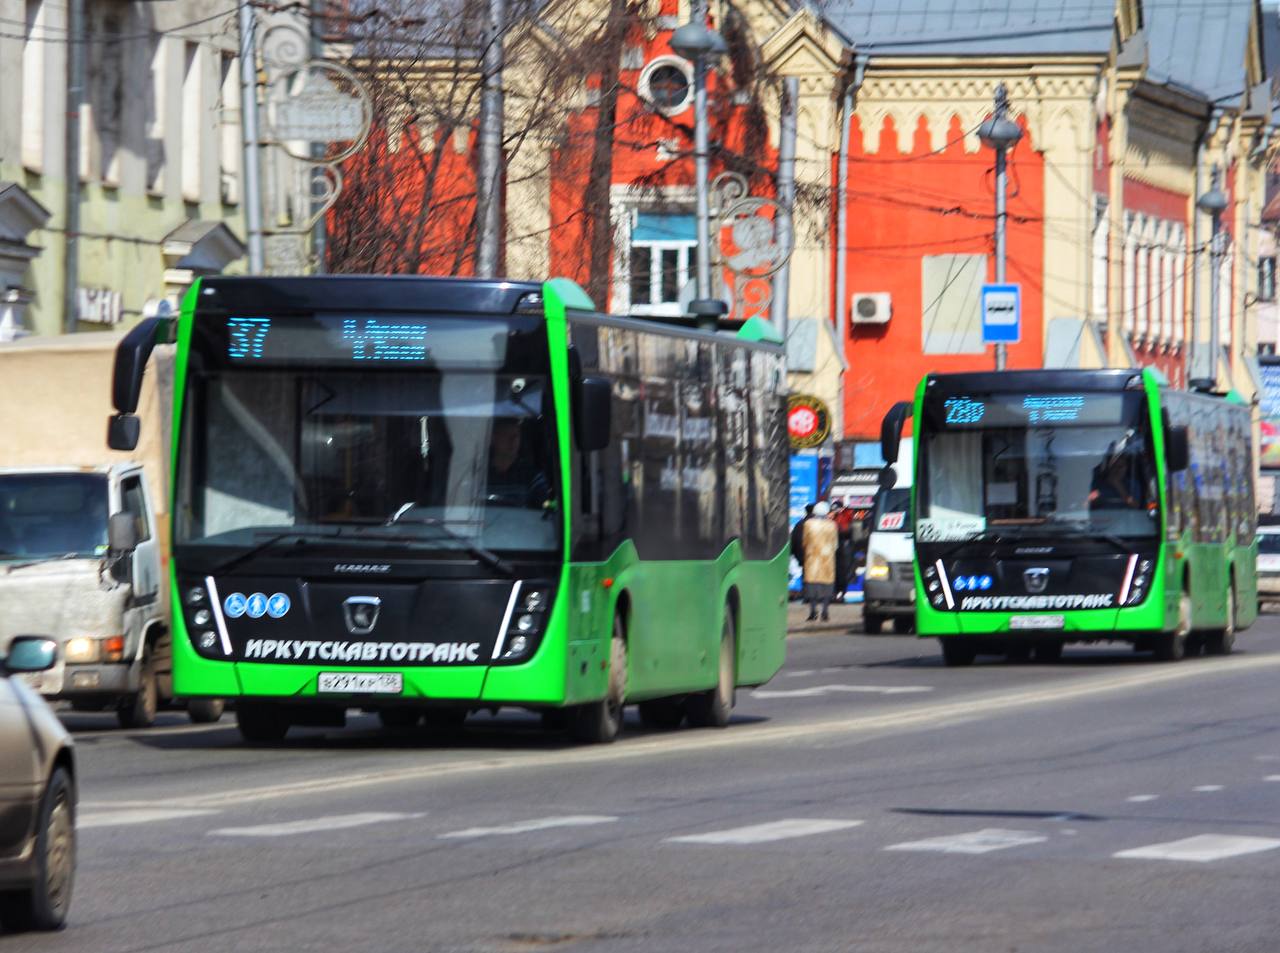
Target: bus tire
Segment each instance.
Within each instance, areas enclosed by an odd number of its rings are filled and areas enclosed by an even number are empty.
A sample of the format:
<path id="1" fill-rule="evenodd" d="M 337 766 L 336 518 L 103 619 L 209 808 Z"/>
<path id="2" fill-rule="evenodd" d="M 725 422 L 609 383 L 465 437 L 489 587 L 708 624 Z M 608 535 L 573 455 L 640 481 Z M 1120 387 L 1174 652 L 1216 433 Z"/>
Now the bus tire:
<path id="1" fill-rule="evenodd" d="M 159 703 L 159 696 L 154 664 L 152 646 L 148 644 L 143 647 L 142 659 L 140 663 L 139 686 L 137 693 L 124 701 L 117 710 L 117 719 L 120 727 L 127 729 L 150 728 L 154 723 Z"/>
<path id="2" fill-rule="evenodd" d="M 290 728 L 290 724 L 277 707 L 269 703 L 258 703 L 238 702 L 236 706 L 237 727 L 244 741 L 254 745 L 267 745 L 276 744 L 282 741 Z"/>
<path id="3" fill-rule="evenodd" d="M 885 620 L 885 617 L 864 610 L 863 621 L 864 633 L 868 635 L 876 635 L 881 634 Z"/>
<path id="4" fill-rule="evenodd" d="M 685 705 L 689 724 L 694 727 L 724 728 L 728 725 L 735 700 L 736 676 L 736 626 L 732 609 L 726 604 L 719 649 L 717 684 L 713 689 L 690 696 Z"/>
<path id="5" fill-rule="evenodd" d="M 1212 632 L 1205 638 L 1205 650 L 1208 655 L 1230 655 L 1234 648 L 1236 625 L 1236 602 L 1234 584 L 1228 588 L 1226 619 L 1223 629 Z"/>
<path id="6" fill-rule="evenodd" d="M 672 698 L 661 698 L 638 703 L 638 711 L 642 725 L 648 730 L 661 732 L 679 729 L 685 718 L 685 710 L 680 700 Z"/>
<path id="7" fill-rule="evenodd" d="M 570 726 L 573 737 L 580 742 L 596 744 L 614 742 L 622 730 L 628 679 L 625 625 L 622 616 L 618 614 L 615 618 L 611 645 L 606 696 L 598 701 L 577 706 L 571 713 Z"/>
<path id="8" fill-rule="evenodd" d="M 218 698 L 189 699 L 186 706 L 190 720 L 196 724 L 207 724 L 219 722 L 225 710 L 225 700 Z"/>
<path id="9" fill-rule="evenodd" d="M 1038 643 L 1033 649 L 1034 660 L 1041 663 L 1055 663 L 1061 660 L 1064 649 L 1064 642 L 1055 639 Z"/>
<path id="10" fill-rule="evenodd" d="M 940 641 L 944 663 L 948 667 L 961 667 L 971 665 L 975 660 L 977 653 L 976 646 L 971 642 L 961 637 L 940 638 Z"/>
<path id="11" fill-rule="evenodd" d="M 1186 654 L 1188 640 L 1191 634 L 1192 616 L 1192 606 L 1190 594 L 1184 590 L 1179 600 L 1179 619 L 1175 631 L 1158 636 L 1154 641 L 1154 653 L 1157 660 L 1170 662 L 1182 660 Z"/>

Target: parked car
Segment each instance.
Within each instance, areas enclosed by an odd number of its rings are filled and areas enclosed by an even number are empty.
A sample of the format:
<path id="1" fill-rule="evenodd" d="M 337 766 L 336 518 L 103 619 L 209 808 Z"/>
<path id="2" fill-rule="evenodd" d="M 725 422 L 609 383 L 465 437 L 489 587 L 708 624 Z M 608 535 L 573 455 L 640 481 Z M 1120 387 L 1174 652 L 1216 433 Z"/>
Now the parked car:
<path id="1" fill-rule="evenodd" d="M 52 669 L 57 655 L 57 642 L 44 637 L 16 637 L 10 643 L 7 656 L 0 660 L 0 925 L 8 930 L 57 929 L 64 924 L 71 899 L 75 865 L 75 822 L 76 794 L 72 738 L 39 694 L 26 684 L 26 676 Z"/>
<path id="2" fill-rule="evenodd" d="M 1259 608 L 1266 602 L 1280 602 L 1280 525 L 1265 524 L 1258 527 L 1258 552 L 1256 564 Z"/>

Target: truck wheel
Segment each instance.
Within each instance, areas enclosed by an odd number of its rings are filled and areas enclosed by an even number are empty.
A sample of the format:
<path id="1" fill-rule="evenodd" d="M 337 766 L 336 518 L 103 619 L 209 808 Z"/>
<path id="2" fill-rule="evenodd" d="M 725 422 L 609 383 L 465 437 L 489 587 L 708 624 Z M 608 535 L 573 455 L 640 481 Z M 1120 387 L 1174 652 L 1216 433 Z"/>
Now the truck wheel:
<path id="1" fill-rule="evenodd" d="M 192 722 L 198 724 L 214 723 L 220 720 L 225 710 L 225 703 L 224 699 L 208 698 L 190 699 L 186 706 L 189 717 Z"/>
<path id="2" fill-rule="evenodd" d="M 1175 631 L 1157 636 L 1154 641 L 1154 652 L 1156 660 L 1165 661 L 1179 661 L 1185 657 L 1188 640 L 1191 634 L 1192 616 L 1192 606 L 1190 594 L 1184 591 L 1181 596 L 1179 604 L 1179 618 Z"/>
<path id="3" fill-rule="evenodd" d="M 881 633 L 885 621 L 884 617 L 864 610 L 863 621 L 864 633 L 870 635 L 876 635 Z"/>
<path id="4" fill-rule="evenodd" d="M 1205 640 L 1205 650 L 1208 655 L 1229 655 L 1233 650 L 1235 642 L 1236 620 L 1236 600 L 1233 585 L 1228 591 L 1227 596 L 1226 619 L 1223 629 L 1210 633 Z"/>
<path id="5" fill-rule="evenodd" d="M 961 637 L 949 637 L 940 639 L 944 663 L 948 667 L 961 667 L 971 665 L 977 656 L 976 646 Z"/>
<path id="6" fill-rule="evenodd" d="M 158 692 L 151 645 L 144 646 L 140 668 L 138 692 L 131 698 L 125 700 L 117 710 L 117 717 L 120 727 L 128 729 L 147 728 L 153 725 L 158 707 Z"/>
<path id="7" fill-rule="evenodd" d="M 278 743 L 283 740 L 290 726 L 289 722 L 277 707 L 268 703 L 237 703 L 236 710 L 237 726 L 243 739 L 251 744 L 269 745 Z"/>
<path id="8" fill-rule="evenodd" d="M 8 930 L 58 930 L 64 925 L 71 898 L 75 871 L 75 842 L 74 805 L 70 780 L 65 770 L 58 766 L 51 776 L 41 801 L 34 854 L 36 881 L 30 888 L 0 893 L 0 919 Z"/>
<path id="9" fill-rule="evenodd" d="M 712 690 L 690 696 L 686 703 L 686 713 L 690 725 L 694 727 L 709 727 L 722 728 L 727 726 L 734 706 L 736 681 L 736 627 L 732 611 L 727 605 L 720 643 L 717 686 Z"/>
<path id="10" fill-rule="evenodd" d="M 619 736 L 622 727 L 628 678 L 625 627 L 622 617 L 616 616 L 612 639 L 606 696 L 598 701 L 580 705 L 573 709 L 570 716 L 570 731 L 576 740 L 586 743 L 611 743 Z"/>
<path id="11" fill-rule="evenodd" d="M 910 616 L 899 616 L 894 618 L 893 627 L 895 633 L 904 635 L 912 633 L 915 627 L 914 618 Z"/>

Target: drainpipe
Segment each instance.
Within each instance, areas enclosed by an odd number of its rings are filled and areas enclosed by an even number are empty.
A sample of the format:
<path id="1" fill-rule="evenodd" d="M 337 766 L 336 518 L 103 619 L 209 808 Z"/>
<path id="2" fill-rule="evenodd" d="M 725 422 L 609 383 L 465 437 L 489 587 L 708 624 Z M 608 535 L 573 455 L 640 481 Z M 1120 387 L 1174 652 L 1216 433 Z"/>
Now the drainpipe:
<path id="1" fill-rule="evenodd" d="M 1221 110 L 1214 110 L 1206 127 L 1199 139 L 1197 147 L 1195 173 L 1195 190 L 1192 200 L 1192 287 L 1191 291 L 1192 311 L 1189 345 L 1189 366 L 1185 378 L 1185 385 L 1189 390 L 1191 379 L 1202 377 L 1200 365 L 1203 356 L 1200 351 L 1198 336 L 1199 325 L 1202 312 L 1200 271 L 1203 253 L 1201 249 L 1201 212 L 1196 203 L 1204 191 L 1204 168 L 1207 144 L 1216 133 L 1222 114 Z M 1210 258 L 1212 268 L 1212 254 Z"/>
<path id="2" fill-rule="evenodd" d="M 787 237 L 790 246 L 794 248 L 795 159 L 796 151 L 799 79 L 787 76 L 783 81 L 783 92 L 781 105 L 777 187 L 778 212 L 777 232 Z M 772 316 L 773 322 L 784 342 L 789 332 L 789 263 L 784 263 L 774 277 Z"/>
<path id="3" fill-rule="evenodd" d="M 847 263 L 848 231 L 848 175 L 852 117 L 855 97 L 863 81 L 866 67 L 866 57 L 856 57 L 853 78 L 845 87 L 842 103 L 841 137 L 838 164 L 837 199 L 837 230 L 836 289 L 834 306 L 836 327 L 842 353 L 847 357 L 848 318 Z"/>
<path id="4" fill-rule="evenodd" d="M 81 113 L 84 94 L 87 45 L 84 41 L 85 0 L 68 0 L 67 84 L 65 110 L 65 195 L 64 218 L 64 307 L 63 324 L 65 333 L 75 333 L 78 326 L 78 290 L 81 183 L 80 179 Z"/>

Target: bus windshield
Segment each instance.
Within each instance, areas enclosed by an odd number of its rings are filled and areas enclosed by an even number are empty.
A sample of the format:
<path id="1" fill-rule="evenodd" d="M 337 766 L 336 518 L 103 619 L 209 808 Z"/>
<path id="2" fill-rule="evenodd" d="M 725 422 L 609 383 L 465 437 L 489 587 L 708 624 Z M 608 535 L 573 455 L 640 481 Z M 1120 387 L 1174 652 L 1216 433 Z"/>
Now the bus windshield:
<path id="1" fill-rule="evenodd" d="M 921 444 L 923 460 L 918 500 L 917 536 L 923 542 L 967 539 L 984 533 L 1020 539 L 1035 536 L 1084 536 L 1151 537 L 1158 532 L 1157 474 L 1150 447 L 1144 397 L 1141 392 L 1106 393 L 968 394 L 926 398 Z"/>
<path id="2" fill-rule="evenodd" d="M 395 333 L 359 346 L 342 336 L 343 324 L 273 322 L 265 341 L 218 328 L 193 334 L 193 354 L 181 435 L 176 543 L 251 546 L 284 529 L 302 539 L 331 537 L 335 532 L 376 545 L 449 550 L 478 545 L 492 550 L 549 551 L 559 546 L 553 422 L 544 333 L 512 327 L 514 318 L 432 318 L 416 324 L 397 318 Z"/>

